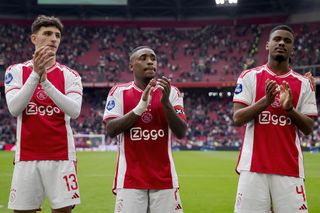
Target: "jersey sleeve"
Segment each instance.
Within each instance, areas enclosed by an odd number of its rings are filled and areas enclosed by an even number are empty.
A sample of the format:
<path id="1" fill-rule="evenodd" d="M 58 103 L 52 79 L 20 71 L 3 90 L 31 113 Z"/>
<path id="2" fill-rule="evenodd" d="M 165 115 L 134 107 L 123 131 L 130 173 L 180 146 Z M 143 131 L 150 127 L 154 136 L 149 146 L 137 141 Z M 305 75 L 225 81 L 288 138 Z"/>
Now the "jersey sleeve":
<path id="1" fill-rule="evenodd" d="M 7 93 L 12 90 L 17 89 L 21 89 L 22 85 L 23 87 L 22 76 L 22 68 L 20 64 L 17 65 L 9 66 L 5 73 L 5 93 Z"/>
<path id="2" fill-rule="evenodd" d="M 65 86 L 66 84 L 65 93 L 67 95 L 71 93 L 75 93 L 78 94 L 82 96 L 83 92 L 83 88 L 80 75 L 75 71 L 71 69 L 66 67 L 67 71 L 65 73 L 65 77 L 66 81 Z"/>
<path id="3" fill-rule="evenodd" d="M 298 111 L 299 111 L 303 114 L 310 116 L 316 116 L 318 115 L 315 92 L 312 86 L 309 81 L 308 82 L 303 84 L 303 92 L 301 95 L 302 100 L 300 106 L 298 106 Z"/>
<path id="4" fill-rule="evenodd" d="M 14 116 L 18 116 L 27 106 L 39 82 L 40 77 L 37 73 L 33 72 L 30 74 L 26 82 L 23 85 L 22 72 L 22 66 L 21 64 L 10 67 L 9 67 L 6 72 L 5 81 L 5 94 L 8 107 L 10 113 Z"/>
<path id="5" fill-rule="evenodd" d="M 183 98 L 178 88 L 172 86 L 171 89 L 170 97 L 170 101 L 174 109 L 179 116 L 181 118 L 186 121 L 186 116 L 184 110 Z"/>
<path id="6" fill-rule="evenodd" d="M 234 93 L 233 102 L 237 103 L 241 103 L 247 105 L 251 105 L 253 101 L 253 93 L 252 88 L 255 88 L 251 85 L 255 80 L 252 76 L 253 73 L 247 73 L 246 75 L 242 75 L 238 78 L 236 87 Z"/>
<path id="7" fill-rule="evenodd" d="M 111 118 L 116 118 L 122 116 L 123 116 L 123 108 L 122 93 L 120 89 L 116 86 L 112 88 L 109 93 L 106 101 L 106 105 L 105 107 L 103 119 L 104 121 Z"/>

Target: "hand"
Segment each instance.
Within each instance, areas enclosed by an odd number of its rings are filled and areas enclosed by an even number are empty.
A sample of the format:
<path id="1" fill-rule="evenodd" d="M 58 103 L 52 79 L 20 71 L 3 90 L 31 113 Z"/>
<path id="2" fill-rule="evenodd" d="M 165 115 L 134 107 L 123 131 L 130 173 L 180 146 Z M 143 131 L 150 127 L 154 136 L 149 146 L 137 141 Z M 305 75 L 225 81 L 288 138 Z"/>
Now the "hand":
<path id="1" fill-rule="evenodd" d="M 43 76 L 41 75 L 45 72 L 49 65 L 48 65 L 50 61 L 54 59 L 55 55 L 55 53 L 47 46 L 43 46 L 36 50 L 33 56 L 33 67 L 34 71 L 38 73 L 41 78 Z"/>
<path id="2" fill-rule="evenodd" d="M 147 101 L 148 103 L 148 105 L 151 99 L 151 95 L 150 95 L 152 91 L 153 91 L 156 85 L 156 81 L 153 79 L 151 79 L 149 83 L 145 89 L 142 95 L 142 99 L 143 101 Z"/>
<path id="3" fill-rule="evenodd" d="M 143 92 L 143 93 L 139 102 L 136 107 L 132 110 L 135 115 L 141 116 L 143 112 L 145 112 L 151 100 L 151 93 L 154 89 L 156 85 L 156 81 L 153 79 L 152 79 L 147 86 Z"/>
<path id="4" fill-rule="evenodd" d="M 280 87 L 280 102 L 282 106 L 285 110 L 288 110 L 292 109 L 293 105 L 292 102 L 292 92 L 290 87 L 288 83 L 289 82 L 283 81 L 282 85 Z"/>
<path id="5" fill-rule="evenodd" d="M 266 100 L 268 105 L 272 104 L 274 101 L 278 91 L 278 86 L 276 82 L 276 81 L 268 79 L 267 79 L 265 83 L 266 83 Z"/>
<path id="6" fill-rule="evenodd" d="M 169 102 L 169 98 L 171 90 L 171 86 L 170 81 L 171 83 L 171 79 L 169 79 L 164 76 L 162 76 L 162 78 L 157 80 L 158 84 L 158 85 L 162 91 L 161 103 L 164 105 L 168 104 Z"/>

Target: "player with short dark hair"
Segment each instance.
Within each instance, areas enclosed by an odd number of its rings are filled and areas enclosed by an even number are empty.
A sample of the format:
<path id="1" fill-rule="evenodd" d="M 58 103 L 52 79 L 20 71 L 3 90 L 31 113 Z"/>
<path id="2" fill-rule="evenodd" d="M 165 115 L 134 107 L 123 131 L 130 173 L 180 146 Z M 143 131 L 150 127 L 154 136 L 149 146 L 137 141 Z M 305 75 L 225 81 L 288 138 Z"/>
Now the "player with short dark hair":
<path id="1" fill-rule="evenodd" d="M 156 213 L 174 213 L 183 212 L 178 189 L 178 179 L 173 160 L 171 149 L 173 134 L 178 138 L 184 137 L 187 127 L 183 106 L 183 98 L 177 88 L 171 85 L 170 79 L 163 77 L 156 80 L 157 62 L 157 58 L 155 53 L 150 47 L 142 46 L 133 50 L 130 55 L 130 63 L 129 68 L 133 73 L 134 81 L 124 84 L 115 85 L 109 92 L 104 115 L 104 120 L 107 125 L 107 133 L 112 137 L 118 136 L 118 159 L 113 191 L 117 195 L 116 200 L 115 213 L 145 213 L 149 212 Z"/>
<path id="2" fill-rule="evenodd" d="M 60 44 L 63 26 L 58 18 L 41 15 L 33 21 L 31 40 L 35 47 L 35 51 L 32 60 L 10 66 L 6 71 L 5 80 L 5 92 L 9 111 L 12 115 L 17 117 L 17 135 L 14 170 L 8 206 L 9 210 L 14 208 L 14 212 L 35 213 L 41 206 L 46 195 L 51 206 L 53 213 L 70 213 L 73 205 L 80 204 L 80 197 L 76 171 L 76 153 L 72 130 L 70 126 L 70 118 L 77 118 L 80 114 L 82 99 L 82 86 L 81 79 L 77 72 L 63 65 L 56 62 L 56 53 Z"/>
<path id="3" fill-rule="evenodd" d="M 269 40 L 270 38 L 270 37 L 273 33 L 274 32 L 278 30 L 282 30 L 290 32 L 293 36 L 294 35 L 294 31 L 293 30 L 290 26 L 286 25 L 278 25 L 273 28 L 271 30 L 269 34 Z"/>
<path id="4" fill-rule="evenodd" d="M 299 132 L 307 135 L 311 133 L 314 125 L 314 118 L 318 114 L 317 110 L 314 85 L 310 76 L 305 77 L 293 71 L 290 66 L 289 59 L 294 50 L 294 34 L 292 28 L 283 24 L 272 29 L 266 47 L 268 54 L 268 61 L 265 65 L 241 72 L 234 94 L 234 113 L 233 118 L 236 125 L 245 125 L 246 129 L 236 170 L 240 173 L 235 208 L 236 213 L 262 213 L 269 212 L 271 205 L 275 213 L 281 213 L 308 212 L 304 180 L 303 157 Z"/>

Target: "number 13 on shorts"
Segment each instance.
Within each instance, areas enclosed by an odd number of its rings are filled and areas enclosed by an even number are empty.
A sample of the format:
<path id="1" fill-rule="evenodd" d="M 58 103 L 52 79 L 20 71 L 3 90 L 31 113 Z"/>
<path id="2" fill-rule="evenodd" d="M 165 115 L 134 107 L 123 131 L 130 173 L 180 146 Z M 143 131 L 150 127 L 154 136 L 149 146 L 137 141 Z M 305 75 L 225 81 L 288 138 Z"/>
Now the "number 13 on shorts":
<path id="1" fill-rule="evenodd" d="M 65 180 L 66 186 L 68 191 L 75 190 L 79 189 L 78 188 L 77 178 L 75 174 L 71 174 L 63 176 L 64 182 Z"/>

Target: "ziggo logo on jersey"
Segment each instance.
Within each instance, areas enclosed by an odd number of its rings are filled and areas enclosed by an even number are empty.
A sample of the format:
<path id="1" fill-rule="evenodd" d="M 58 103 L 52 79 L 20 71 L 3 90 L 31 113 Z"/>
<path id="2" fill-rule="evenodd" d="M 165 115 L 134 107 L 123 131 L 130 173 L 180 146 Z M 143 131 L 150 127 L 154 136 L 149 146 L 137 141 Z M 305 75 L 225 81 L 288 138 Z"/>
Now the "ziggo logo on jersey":
<path id="1" fill-rule="evenodd" d="M 135 127 L 130 129 L 130 138 L 132 141 L 143 140 L 147 140 L 151 139 L 152 140 L 156 140 L 160 137 L 164 137 L 164 130 L 162 129 L 157 130 L 153 129 L 154 130 L 149 130 L 147 129 L 143 130 L 139 127 Z"/>
<path id="2" fill-rule="evenodd" d="M 37 106 L 37 104 L 33 102 L 29 102 L 26 109 L 26 114 L 29 115 L 36 115 L 38 114 L 42 116 L 46 115 L 51 116 L 55 113 L 58 114 L 62 111 L 57 107 L 55 106 L 49 106 L 51 105 L 46 106 L 40 105 L 41 106 Z"/>
<path id="3" fill-rule="evenodd" d="M 264 111 L 259 114 L 259 123 L 262 124 L 270 124 L 283 126 L 287 125 L 291 125 L 292 123 L 291 119 L 290 118 L 283 115 L 279 116 L 275 114 L 272 114 L 268 111 Z"/>

